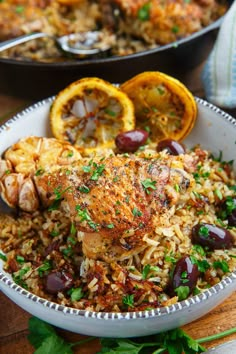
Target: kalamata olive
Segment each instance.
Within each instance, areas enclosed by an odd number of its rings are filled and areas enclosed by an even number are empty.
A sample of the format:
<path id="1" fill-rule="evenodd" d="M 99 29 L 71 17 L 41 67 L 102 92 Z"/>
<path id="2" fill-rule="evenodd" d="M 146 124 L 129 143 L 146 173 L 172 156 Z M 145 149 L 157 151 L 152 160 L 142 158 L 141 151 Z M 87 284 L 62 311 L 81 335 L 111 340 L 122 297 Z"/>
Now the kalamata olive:
<path id="1" fill-rule="evenodd" d="M 63 271 L 59 270 L 61 271 L 53 271 L 48 274 L 45 278 L 45 288 L 48 293 L 52 294 L 56 294 L 61 291 L 63 291 L 69 289 L 73 286 L 73 278 L 71 274 L 67 272 Z"/>
<path id="2" fill-rule="evenodd" d="M 52 252 L 55 250 L 58 250 L 60 245 L 60 240 L 56 240 L 52 242 L 46 247 L 46 248 L 44 252 L 44 256 L 46 257 Z"/>
<path id="3" fill-rule="evenodd" d="M 115 139 L 115 143 L 120 152 L 133 152 L 137 151 L 140 146 L 144 145 L 148 137 L 148 132 L 144 130 L 138 129 L 134 130 L 132 130 L 118 134 Z"/>
<path id="4" fill-rule="evenodd" d="M 184 286 L 189 288 L 189 294 L 191 293 L 196 286 L 197 281 L 198 279 L 199 273 L 197 265 L 192 263 L 190 257 L 188 256 L 184 256 L 178 260 L 175 266 L 173 274 L 172 283 L 172 289 L 174 290 L 181 286 Z"/>
<path id="5" fill-rule="evenodd" d="M 165 150 L 171 155 L 178 155 L 183 154 L 185 153 L 185 149 L 184 145 L 179 142 L 172 139 L 165 139 L 158 142 L 156 150 L 159 152 Z"/>
<path id="6" fill-rule="evenodd" d="M 223 228 L 212 224 L 204 223 L 199 223 L 192 228 L 192 243 L 201 245 L 207 247 L 211 250 L 218 249 L 228 249 L 232 247 L 233 245 L 233 237 L 229 230 Z"/>
<path id="7" fill-rule="evenodd" d="M 230 215 L 228 217 L 228 225 L 231 226 L 236 226 L 236 209 L 234 209 Z"/>

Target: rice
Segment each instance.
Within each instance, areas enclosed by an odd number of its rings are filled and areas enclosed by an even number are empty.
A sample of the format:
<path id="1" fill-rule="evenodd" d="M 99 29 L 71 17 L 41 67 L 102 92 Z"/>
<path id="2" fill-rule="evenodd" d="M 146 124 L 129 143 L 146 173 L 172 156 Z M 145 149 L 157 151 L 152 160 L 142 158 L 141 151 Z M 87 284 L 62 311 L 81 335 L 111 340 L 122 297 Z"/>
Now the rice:
<path id="1" fill-rule="evenodd" d="M 192 181 L 192 187 L 181 195 L 178 203 L 171 206 L 166 213 L 161 213 L 155 217 L 155 226 L 152 231 L 142 236 L 142 247 L 129 256 L 119 259 L 111 259 L 107 261 L 101 258 L 93 259 L 83 255 L 83 232 L 79 230 L 72 230 L 70 219 L 60 210 L 50 210 L 37 211 L 31 214 L 23 212 L 15 219 L 4 215 L 0 215 L 0 247 L 6 256 L 4 267 L 5 271 L 10 273 L 17 284 L 37 295 L 60 304 L 86 310 L 116 312 L 145 310 L 172 304 L 182 299 L 179 294 L 170 291 L 170 285 L 172 281 L 172 275 L 178 261 L 184 257 L 188 256 L 198 265 L 199 273 L 195 287 L 188 296 L 196 294 L 214 285 L 235 269 L 236 265 L 236 227 L 228 225 L 227 218 L 221 218 L 220 213 L 222 204 L 226 199 L 235 198 L 235 177 L 230 164 L 223 161 L 218 161 L 207 152 L 198 147 L 186 153 L 186 161 L 189 157 L 197 163 L 191 171 L 186 172 L 186 168 L 182 168 L 182 172 L 191 176 Z M 229 230 L 235 243 L 230 249 L 216 249 L 211 250 L 198 244 L 193 244 L 191 235 L 193 227 L 199 223 L 209 223 Z M 64 283 L 64 288 L 55 293 L 50 293 L 45 284 L 47 278 L 56 274 Z M 167 154 L 162 152 L 158 158 L 163 162 L 168 160 Z M 182 156 L 172 158 L 179 165 L 183 160 Z M 150 155 L 150 150 L 137 153 L 141 156 Z"/>
<path id="2" fill-rule="evenodd" d="M 15 1 L 0 1 L 0 10 L 1 14 L 0 23 L 0 41 L 35 32 L 44 32 L 58 37 L 72 33 L 93 31 L 98 29 L 102 31 L 105 39 L 111 44 L 111 56 L 121 56 L 131 54 L 169 43 L 177 41 L 199 31 L 223 15 L 227 9 L 227 2 L 219 0 L 205 1 L 193 0 L 189 2 L 183 0 L 169 1 L 151 0 L 129 1 L 117 0 L 111 1 L 81 0 L 73 4 L 67 3 L 61 4 L 60 1 L 45 0 Z M 47 62 L 70 60 L 58 50 L 53 40 L 46 38 L 28 42 L 0 53 L 0 57 Z M 146 13 L 145 19 L 139 14 Z"/>

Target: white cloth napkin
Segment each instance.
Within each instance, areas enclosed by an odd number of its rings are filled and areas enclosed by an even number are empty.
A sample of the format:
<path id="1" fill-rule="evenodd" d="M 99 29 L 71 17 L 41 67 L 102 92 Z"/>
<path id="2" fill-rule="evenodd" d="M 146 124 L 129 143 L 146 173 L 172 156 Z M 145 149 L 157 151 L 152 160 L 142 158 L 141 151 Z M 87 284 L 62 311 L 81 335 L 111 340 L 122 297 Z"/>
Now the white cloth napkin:
<path id="1" fill-rule="evenodd" d="M 215 43 L 212 51 L 209 56 L 203 69 L 201 77 L 207 100 L 223 108 L 236 108 L 236 0 L 235 0 L 224 17 Z"/>

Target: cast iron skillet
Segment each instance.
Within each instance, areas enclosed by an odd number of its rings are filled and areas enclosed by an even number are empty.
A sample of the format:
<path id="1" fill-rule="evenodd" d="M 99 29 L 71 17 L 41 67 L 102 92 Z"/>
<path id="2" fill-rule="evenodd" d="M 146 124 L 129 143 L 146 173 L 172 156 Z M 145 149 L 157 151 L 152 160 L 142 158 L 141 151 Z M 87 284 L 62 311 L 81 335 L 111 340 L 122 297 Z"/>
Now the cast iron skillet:
<path id="1" fill-rule="evenodd" d="M 149 70 L 156 70 L 164 72 L 177 78 L 182 79 L 182 75 L 195 67 L 205 60 L 213 46 L 217 33 L 222 21 L 222 17 L 202 30 L 186 38 L 173 43 L 149 50 L 122 57 L 117 57 L 93 59 L 88 60 L 52 63 L 44 63 L 25 61 L 19 61 L 11 59 L 0 59 L 0 91 L 1 93 L 28 99 L 38 100 L 53 95 L 70 83 L 82 77 L 95 76 L 102 78 L 114 83 L 119 83 L 124 81 L 141 72 Z M 233 1 L 228 0 L 230 6 Z"/>

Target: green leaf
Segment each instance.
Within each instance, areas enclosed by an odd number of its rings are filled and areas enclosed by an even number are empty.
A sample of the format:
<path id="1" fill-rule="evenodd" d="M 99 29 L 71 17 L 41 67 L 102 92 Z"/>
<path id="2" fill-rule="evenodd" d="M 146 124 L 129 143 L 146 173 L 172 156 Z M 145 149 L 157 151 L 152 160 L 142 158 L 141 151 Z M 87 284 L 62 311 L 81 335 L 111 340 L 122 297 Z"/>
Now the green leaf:
<path id="1" fill-rule="evenodd" d="M 139 344 L 137 344 L 132 341 L 128 339 L 121 339 L 105 338 L 101 338 L 100 340 L 102 347 L 102 349 L 98 354 L 104 353 L 109 354 L 117 353 L 122 354 L 127 354 L 125 353 L 134 354 L 138 354 L 140 350 L 141 349 Z"/>
<path id="2" fill-rule="evenodd" d="M 43 342 L 40 347 L 38 347 L 34 354 L 73 354 L 73 352 L 69 343 L 67 343 L 60 337 L 56 335 L 54 335 L 46 338 Z"/>
<path id="3" fill-rule="evenodd" d="M 199 229 L 199 235 L 205 237 L 206 239 L 209 235 L 209 230 L 206 226 L 202 225 Z"/>
<path id="4" fill-rule="evenodd" d="M 213 267 L 216 269 L 220 269 L 225 273 L 229 272 L 229 268 L 228 263 L 224 260 L 220 261 L 217 261 L 213 262 Z"/>
<path id="5" fill-rule="evenodd" d="M 79 287 L 77 288 L 72 289 L 71 294 L 71 301 L 79 301 L 82 297 L 83 299 L 84 294 L 82 290 L 83 289 Z"/>
<path id="6" fill-rule="evenodd" d="M 132 214 L 136 217 L 138 217 L 142 216 L 142 212 L 135 207 L 134 207 L 132 211 Z"/>
<path id="7" fill-rule="evenodd" d="M 29 320 L 29 328 L 30 334 L 29 332 L 28 339 L 29 341 L 36 349 L 41 346 L 42 342 L 48 337 L 54 335 L 56 336 L 56 333 L 53 327 L 49 324 L 48 324 L 41 320 L 35 317 L 31 317 Z"/>
<path id="8" fill-rule="evenodd" d="M 144 21 L 145 21 L 149 20 L 150 16 L 150 12 L 151 4 L 149 3 L 144 4 L 138 11 L 138 14 L 137 15 L 139 20 Z"/>
<path id="9" fill-rule="evenodd" d="M 44 261 L 42 265 L 38 268 L 38 273 L 41 278 L 44 274 L 44 272 L 45 272 L 52 269 L 52 265 L 50 260 L 45 260 L 47 261 Z"/>
<path id="10" fill-rule="evenodd" d="M 157 182 L 152 180 L 149 178 L 146 179 L 141 182 L 141 183 L 144 189 L 147 194 L 150 194 L 150 189 L 155 190 L 156 190 L 156 186 L 155 186 Z"/>
<path id="11" fill-rule="evenodd" d="M 175 291 L 177 295 L 179 300 L 181 301 L 187 298 L 190 292 L 190 290 L 188 286 L 180 286 L 176 288 Z"/>
<path id="12" fill-rule="evenodd" d="M 1 259 L 6 262 L 7 260 L 6 254 L 5 256 L 4 254 L 0 252 L 0 259 Z"/>
<path id="13" fill-rule="evenodd" d="M 151 265 L 150 264 L 146 264 L 143 269 L 142 272 L 142 279 L 145 279 L 143 280 L 147 279 L 148 275 L 150 271 Z"/>
<path id="14" fill-rule="evenodd" d="M 181 340 L 179 339 L 175 339 L 174 341 L 168 340 L 166 342 L 166 346 L 169 354 L 182 354 L 182 349 L 183 349 Z"/>
<path id="15" fill-rule="evenodd" d="M 132 294 L 128 295 L 130 294 L 126 295 L 123 297 L 123 304 L 128 306 L 130 307 L 134 307 L 134 294 Z"/>

